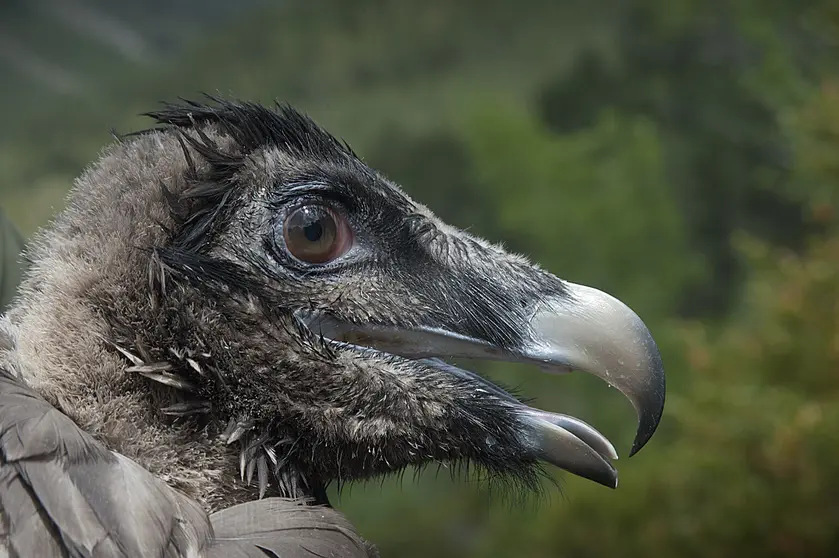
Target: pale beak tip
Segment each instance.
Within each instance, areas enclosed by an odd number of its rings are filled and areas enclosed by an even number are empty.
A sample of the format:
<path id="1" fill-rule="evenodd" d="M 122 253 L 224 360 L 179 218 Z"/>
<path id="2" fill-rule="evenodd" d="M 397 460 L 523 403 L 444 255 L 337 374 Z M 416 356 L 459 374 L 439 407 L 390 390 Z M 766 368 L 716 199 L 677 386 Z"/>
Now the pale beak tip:
<path id="1" fill-rule="evenodd" d="M 663 413 L 665 398 L 665 373 L 660 352 L 649 330 L 640 317 L 623 302 L 606 293 L 590 287 L 566 282 L 567 295 L 549 301 L 532 317 L 531 324 L 536 337 L 531 355 L 553 365 L 593 373 L 620 391 L 632 402 L 638 417 L 638 427 L 629 457 L 638 452 L 653 436 Z"/>

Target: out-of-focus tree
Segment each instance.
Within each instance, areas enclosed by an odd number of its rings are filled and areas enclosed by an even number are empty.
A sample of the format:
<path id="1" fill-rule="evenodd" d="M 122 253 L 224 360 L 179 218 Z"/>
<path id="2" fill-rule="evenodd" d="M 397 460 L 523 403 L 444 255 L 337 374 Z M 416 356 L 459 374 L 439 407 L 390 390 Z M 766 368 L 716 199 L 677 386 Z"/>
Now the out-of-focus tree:
<path id="1" fill-rule="evenodd" d="M 368 163 L 396 181 L 412 196 L 433 208 L 440 217 L 447 222 L 485 234 L 497 233 L 491 210 L 493 203 L 488 200 L 487 193 L 473 171 L 473 165 L 465 142 L 451 130 L 437 129 L 424 133 L 412 133 L 408 130 L 391 128 L 384 131 L 369 152 Z"/>
<path id="2" fill-rule="evenodd" d="M 660 128 L 666 148 L 667 176 L 688 226 L 692 246 L 703 254 L 711 272 L 700 282 L 686 286 L 682 301 L 683 314 L 694 316 L 719 316 L 729 308 L 738 294 L 745 268 L 732 245 L 732 237 L 743 228 L 774 245 L 802 248 L 805 239 L 818 228 L 803 210 L 801 197 L 789 188 L 791 160 L 789 139 L 784 133 L 779 106 L 799 97 L 825 51 L 823 42 L 801 24 L 811 3 L 773 2 L 769 3 L 681 0 L 664 4 L 650 0 L 634 0 L 619 7 L 616 46 L 605 54 L 592 51 L 579 59 L 573 71 L 549 82 L 540 94 L 539 103 L 544 120 L 560 134 L 594 124 L 601 110 L 615 110 L 648 116 Z"/>
<path id="3" fill-rule="evenodd" d="M 475 175 L 480 180 L 498 223 L 499 237 L 511 239 L 511 248 L 525 252 L 568 280 L 597 285 L 621 297 L 649 317 L 672 314 L 680 290 L 701 271 L 700 262 L 688 248 L 684 233 L 685 227 L 666 179 L 662 146 L 655 126 L 646 118 L 612 112 L 602 112 L 592 127 L 564 136 L 554 136 L 543 124 L 524 111 L 494 106 L 479 110 L 472 126 L 464 128 Z"/>
<path id="4" fill-rule="evenodd" d="M 571 556 L 704 556 L 829 557 L 839 553 L 839 503 L 836 499 L 839 435 L 839 279 L 839 225 L 835 213 L 839 184 L 839 90 L 836 76 L 825 80 L 819 92 L 791 118 L 795 149 L 795 174 L 812 220 L 821 226 L 823 234 L 810 238 L 799 252 L 738 233 L 734 243 L 751 272 L 733 313 L 719 332 L 702 325 L 680 326 L 684 336 L 684 356 L 692 372 L 689 385 L 668 397 L 668 429 L 675 440 L 640 469 L 628 465 L 622 489 L 631 492 L 613 506 L 605 505 L 597 491 L 582 486 L 572 506 L 560 509 L 532 531 L 537 540 L 521 554 Z M 549 525 L 563 526 L 551 533 Z"/>

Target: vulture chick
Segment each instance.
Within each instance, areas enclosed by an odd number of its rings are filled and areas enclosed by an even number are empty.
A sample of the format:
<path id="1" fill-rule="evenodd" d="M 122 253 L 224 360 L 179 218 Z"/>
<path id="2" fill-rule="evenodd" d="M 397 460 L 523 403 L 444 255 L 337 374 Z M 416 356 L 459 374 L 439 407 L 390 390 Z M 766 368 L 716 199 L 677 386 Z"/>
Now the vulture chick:
<path id="1" fill-rule="evenodd" d="M 653 435 L 664 407 L 665 381 L 659 352 L 646 326 L 627 306 L 598 290 L 563 281 L 517 255 L 446 224 L 357 157 L 350 148 L 293 109 L 210 98 L 206 103 L 185 102 L 150 113 L 160 127 L 121 138 L 77 181 L 62 213 L 30 243 L 30 267 L 15 302 L 0 325 L 0 556 L 235 557 L 368 556 L 376 553 L 326 501 L 326 485 L 366 478 L 432 462 L 467 462 L 495 476 L 535 486 L 542 461 L 615 488 L 614 447 L 596 430 L 574 417 L 532 409 L 481 376 L 443 361 L 444 356 L 531 362 L 548 371 L 584 370 L 602 378 L 630 398 L 640 419 L 632 454 Z"/>

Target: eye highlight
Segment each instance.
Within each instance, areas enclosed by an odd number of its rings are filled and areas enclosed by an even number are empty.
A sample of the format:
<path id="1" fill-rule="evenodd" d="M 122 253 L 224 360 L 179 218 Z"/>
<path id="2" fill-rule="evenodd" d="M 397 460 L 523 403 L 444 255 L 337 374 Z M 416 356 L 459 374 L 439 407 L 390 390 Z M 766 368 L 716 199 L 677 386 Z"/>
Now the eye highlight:
<path id="1" fill-rule="evenodd" d="M 283 234 L 286 247 L 289 253 L 295 258 L 306 263 L 321 264 L 330 262 L 345 254 L 352 245 L 352 232 L 346 219 L 330 208 L 322 205 L 307 205 L 298 208 L 288 214 L 283 224 Z"/>

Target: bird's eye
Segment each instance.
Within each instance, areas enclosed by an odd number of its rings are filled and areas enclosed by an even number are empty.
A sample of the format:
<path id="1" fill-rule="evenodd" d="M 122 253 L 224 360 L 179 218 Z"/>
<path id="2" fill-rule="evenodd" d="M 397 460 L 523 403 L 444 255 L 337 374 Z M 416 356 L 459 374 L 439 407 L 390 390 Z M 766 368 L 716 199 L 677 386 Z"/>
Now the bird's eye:
<path id="1" fill-rule="evenodd" d="M 352 232 L 346 219 L 328 207 L 317 205 L 311 205 L 297 208 L 286 217 L 283 227 L 285 245 L 292 256 L 304 262 L 316 264 L 326 263 L 336 259 L 346 253 L 351 246 L 352 238 Z"/>

